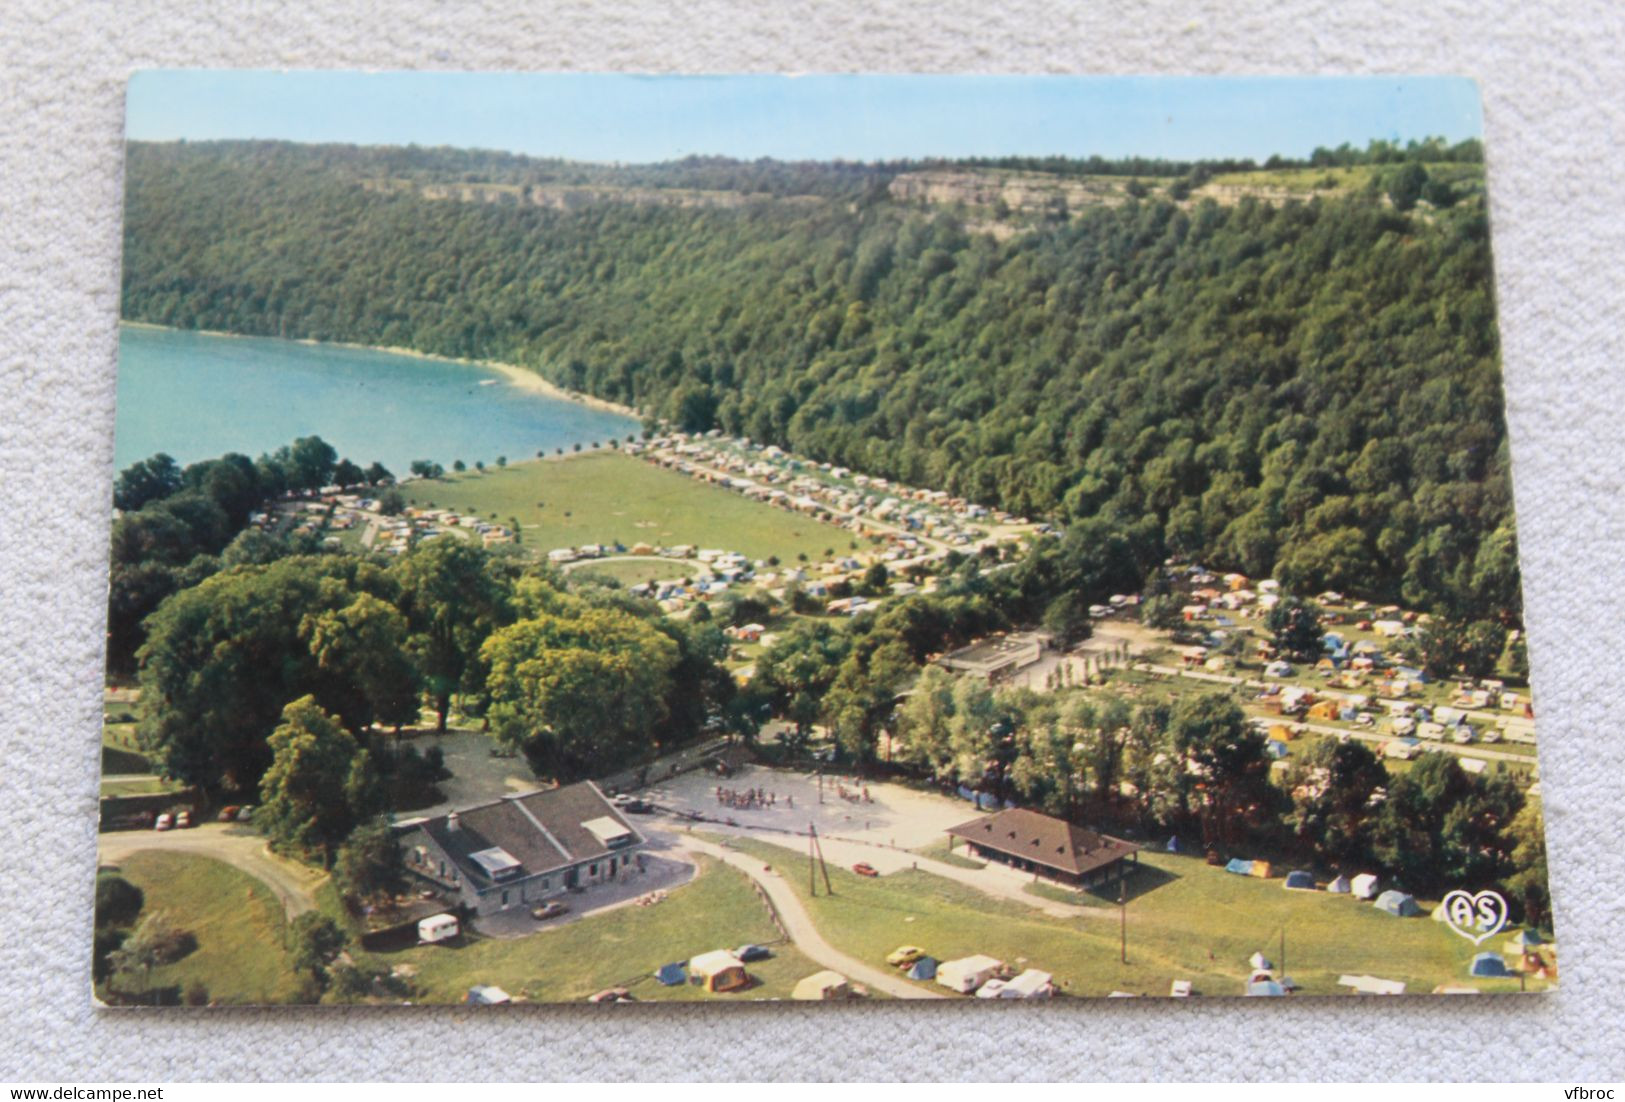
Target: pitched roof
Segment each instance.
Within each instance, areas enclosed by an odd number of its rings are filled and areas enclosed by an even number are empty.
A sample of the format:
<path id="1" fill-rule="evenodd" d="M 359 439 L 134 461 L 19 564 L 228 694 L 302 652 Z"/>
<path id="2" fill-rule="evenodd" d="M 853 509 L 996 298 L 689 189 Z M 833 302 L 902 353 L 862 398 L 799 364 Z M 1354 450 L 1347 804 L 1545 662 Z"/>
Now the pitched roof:
<path id="1" fill-rule="evenodd" d="M 529 876 L 610 854 L 611 850 L 586 823 L 607 819 L 625 829 L 635 843 L 643 837 L 623 818 L 590 781 L 567 786 L 512 795 L 412 824 L 412 829 L 421 830 L 454 860 L 463 875 L 478 885 L 497 882 L 490 872 L 490 862 L 475 859 L 489 850 L 500 849 L 520 865 L 516 876 Z"/>
<path id="2" fill-rule="evenodd" d="M 982 848 L 1079 875 L 1107 865 L 1139 850 L 1135 844 L 1083 828 L 1062 820 L 1026 809 L 1005 810 L 949 828 L 948 833 L 975 843 Z"/>

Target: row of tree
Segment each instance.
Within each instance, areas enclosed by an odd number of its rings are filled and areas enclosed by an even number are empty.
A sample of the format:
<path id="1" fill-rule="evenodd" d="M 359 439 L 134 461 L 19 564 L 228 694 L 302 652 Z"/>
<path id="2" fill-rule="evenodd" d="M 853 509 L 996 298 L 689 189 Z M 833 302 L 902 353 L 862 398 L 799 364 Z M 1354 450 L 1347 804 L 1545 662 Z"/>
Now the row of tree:
<path id="1" fill-rule="evenodd" d="M 308 492 L 330 485 L 377 485 L 392 482 L 393 474 L 376 461 L 366 469 L 338 455 L 322 438 L 310 435 L 253 460 L 236 452 L 183 467 L 163 452 L 132 464 L 119 473 L 114 484 L 114 506 L 120 512 L 111 529 L 108 670 L 120 676 L 133 672 L 136 652 L 143 641 L 142 622 L 169 595 L 199 582 L 223 567 L 266 560 L 282 553 L 284 543 L 258 530 L 244 530 L 252 513 L 286 492 Z"/>

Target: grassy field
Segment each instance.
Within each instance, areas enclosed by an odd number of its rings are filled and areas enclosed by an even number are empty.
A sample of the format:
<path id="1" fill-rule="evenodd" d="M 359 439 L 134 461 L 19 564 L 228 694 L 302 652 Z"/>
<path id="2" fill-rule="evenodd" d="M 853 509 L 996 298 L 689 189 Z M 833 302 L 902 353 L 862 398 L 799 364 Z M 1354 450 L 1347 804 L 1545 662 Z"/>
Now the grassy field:
<path id="1" fill-rule="evenodd" d="M 917 944 L 942 960 L 985 952 L 1018 967 L 1028 965 L 1050 971 L 1067 994 L 1099 996 L 1116 990 L 1165 996 L 1173 978 L 1190 979 L 1202 995 L 1240 995 L 1249 971 L 1246 959 L 1257 950 L 1281 964 L 1281 935 L 1286 934 L 1285 970 L 1308 994 L 1346 993 L 1337 983 L 1340 973 L 1369 974 L 1405 982 L 1411 992 L 1427 993 L 1440 983 L 1471 984 L 1487 991 L 1518 991 L 1517 979 L 1469 981 L 1466 969 L 1477 948 L 1428 918 L 1396 919 L 1352 898 L 1282 890 L 1281 881 L 1243 878 L 1206 865 L 1201 859 L 1158 853 L 1141 853 L 1142 870 L 1129 882 L 1127 965 L 1119 961 L 1119 925 L 1109 906 L 1100 918 L 1059 919 L 925 872 L 906 870 L 871 880 L 831 867 L 836 895 L 809 897 L 798 880 L 790 880 L 826 939 L 850 954 L 876 963 L 899 944 Z M 762 841 L 734 839 L 736 847 L 770 862 L 783 859 L 783 850 Z"/>
<path id="2" fill-rule="evenodd" d="M 516 516 L 521 525 L 523 547 L 537 551 L 594 543 L 690 545 L 738 551 L 753 559 L 795 560 L 800 553 L 819 557 L 825 548 L 846 546 L 849 534 L 835 527 L 784 511 L 611 450 L 557 459 L 528 461 L 484 472 L 450 475 L 441 481 L 408 483 L 406 493 L 411 504 L 449 508 L 507 522 Z M 667 577 L 682 574 L 684 567 L 674 562 L 659 573 Z"/>
<path id="3" fill-rule="evenodd" d="M 258 1004 L 288 1001 L 295 981 L 283 944 L 285 922 L 282 906 L 261 882 L 221 862 L 201 857 L 147 850 L 130 856 L 119 868 L 122 875 L 142 889 L 145 897 L 142 915 L 162 911 L 174 925 L 195 935 L 198 947 L 183 959 L 153 970 L 146 986 L 150 988 L 176 988 L 183 994 L 194 982 L 204 985 L 212 1002 L 227 1004 Z M 121 989 L 142 990 L 140 978 L 121 982 Z"/>
<path id="4" fill-rule="evenodd" d="M 577 1001 L 608 986 L 627 986 L 638 1000 L 737 1000 L 788 997 L 796 981 L 821 969 L 791 945 L 773 945 L 773 957 L 747 966 L 757 984 L 748 990 L 717 996 L 692 986 L 661 987 L 651 976 L 658 967 L 715 949 L 750 943 L 769 944 L 779 937 L 766 909 L 742 873 L 701 857 L 700 875 L 693 882 L 673 891 L 663 903 L 647 908 L 629 906 L 523 938 L 507 940 L 476 938 L 461 947 L 433 946 L 370 956 L 375 962 L 391 966 L 410 964 L 416 968 L 420 1002 L 461 1002 L 472 985 L 493 984 L 534 1001 Z"/>

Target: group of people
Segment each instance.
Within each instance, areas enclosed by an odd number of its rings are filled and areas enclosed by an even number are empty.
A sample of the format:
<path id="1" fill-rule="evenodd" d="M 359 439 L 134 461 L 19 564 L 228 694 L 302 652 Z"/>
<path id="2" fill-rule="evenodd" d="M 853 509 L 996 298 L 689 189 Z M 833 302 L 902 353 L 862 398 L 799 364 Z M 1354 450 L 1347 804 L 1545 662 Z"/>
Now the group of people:
<path id="1" fill-rule="evenodd" d="M 718 785 L 715 790 L 716 799 L 719 805 L 738 810 L 763 810 L 777 807 L 777 794 L 759 787 L 737 790 Z M 786 795 L 786 807 L 794 809 L 793 795 Z"/>

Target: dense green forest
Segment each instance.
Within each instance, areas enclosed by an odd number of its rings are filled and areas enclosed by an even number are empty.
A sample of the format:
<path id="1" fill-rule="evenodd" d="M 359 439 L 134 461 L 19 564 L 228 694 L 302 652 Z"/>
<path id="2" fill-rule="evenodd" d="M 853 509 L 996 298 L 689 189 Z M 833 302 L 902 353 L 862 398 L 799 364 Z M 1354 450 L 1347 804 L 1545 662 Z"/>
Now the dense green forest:
<path id="1" fill-rule="evenodd" d="M 1304 202 L 1208 201 L 1200 188 L 1214 173 L 1253 166 L 1039 161 L 865 165 L 737 162 L 714 158 L 620 169 L 453 150 L 373 149 L 269 143 L 130 145 L 123 313 L 129 320 L 254 334 L 361 342 L 530 365 L 563 385 L 627 403 L 693 431 L 717 427 L 828 460 L 1069 523 L 1090 517 L 1130 539 L 1140 571 L 1166 553 L 1185 553 L 1308 591 L 1327 586 L 1463 616 L 1518 618 L 1520 606 L 1487 227 L 1476 143 L 1319 151 L 1307 162 L 1270 161 L 1272 176 L 1358 165 L 1363 185 L 1304 192 Z M 896 200 L 889 189 L 896 175 L 926 167 L 985 177 L 1009 171 L 1136 178 L 1111 202 L 1034 211 Z M 552 184 L 737 193 L 739 201 L 598 201 L 563 209 L 525 200 L 526 188 Z M 429 184 L 512 186 L 465 202 L 426 199 Z"/>

